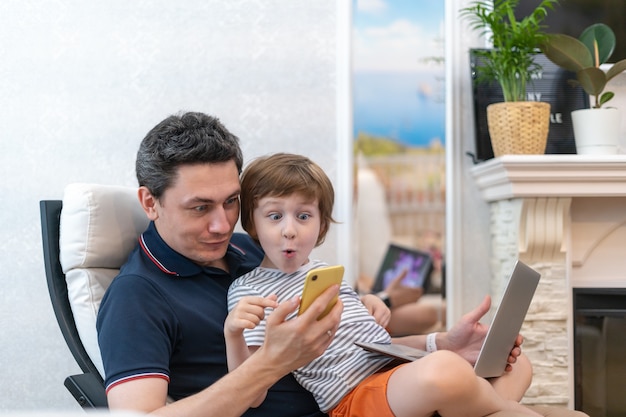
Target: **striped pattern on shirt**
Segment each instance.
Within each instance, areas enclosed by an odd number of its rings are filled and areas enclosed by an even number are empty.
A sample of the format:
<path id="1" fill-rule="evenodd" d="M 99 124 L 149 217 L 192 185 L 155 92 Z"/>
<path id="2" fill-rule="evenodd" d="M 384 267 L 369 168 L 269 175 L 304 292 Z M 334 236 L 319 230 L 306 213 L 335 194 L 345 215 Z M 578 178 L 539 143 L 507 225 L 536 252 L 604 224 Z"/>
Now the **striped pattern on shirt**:
<path id="1" fill-rule="evenodd" d="M 361 381 L 390 362 L 390 358 L 378 354 L 367 352 L 353 344 L 356 341 L 390 343 L 391 339 L 386 330 L 378 325 L 361 302 L 357 293 L 344 281 L 341 286 L 339 296 L 344 306 L 340 325 L 331 344 L 324 354 L 307 365 L 294 371 L 294 376 L 303 387 L 312 393 L 322 411 L 326 412 L 332 408 Z M 235 280 L 229 289 L 228 304 L 229 311 L 233 309 L 237 302 L 244 296 L 266 296 L 276 293 L 279 303 L 302 293 L 306 274 L 311 269 L 328 265 L 319 261 L 311 261 L 292 274 L 285 274 L 278 270 L 259 267 Z M 248 346 L 261 346 L 264 340 L 266 323 L 263 319 L 259 326 L 243 331 Z M 290 319 L 298 315 L 296 311 L 286 319 Z M 271 309 L 266 309 L 266 316 L 271 313 Z"/>

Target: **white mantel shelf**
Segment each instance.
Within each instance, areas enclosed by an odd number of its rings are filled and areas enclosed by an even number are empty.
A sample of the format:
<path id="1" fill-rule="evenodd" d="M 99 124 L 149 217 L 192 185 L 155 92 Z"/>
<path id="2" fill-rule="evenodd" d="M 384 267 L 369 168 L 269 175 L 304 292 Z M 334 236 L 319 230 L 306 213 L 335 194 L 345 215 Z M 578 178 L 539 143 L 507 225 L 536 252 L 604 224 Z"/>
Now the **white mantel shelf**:
<path id="1" fill-rule="evenodd" d="M 626 155 L 602 155 L 598 156 L 584 155 L 505 155 L 480 163 L 470 169 L 484 198 L 488 202 L 506 199 L 530 197 L 607 197 L 626 196 Z"/>

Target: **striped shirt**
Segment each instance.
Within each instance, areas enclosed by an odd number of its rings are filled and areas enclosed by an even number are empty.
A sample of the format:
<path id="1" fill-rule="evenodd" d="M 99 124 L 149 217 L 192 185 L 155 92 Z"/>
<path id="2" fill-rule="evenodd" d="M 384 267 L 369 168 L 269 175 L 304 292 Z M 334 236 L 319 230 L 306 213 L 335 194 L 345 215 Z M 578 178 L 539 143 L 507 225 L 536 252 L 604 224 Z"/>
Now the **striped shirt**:
<path id="1" fill-rule="evenodd" d="M 391 339 L 386 330 L 378 325 L 361 302 L 357 293 L 344 281 L 341 286 L 339 296 L 344 306 L 340 325 L 332 342 L 323 355 L 293 372 L 296 379 L 303 387 L 312 393 L 322 411 L 326 412 L 334 407 L 347 394 L 364 379 L 390 362 L 390 358 L 366 351 L 355 345 L 354 341 L 390 343 Z M 232 310 L 238 301 L 245 296 L 266 296 L 276 294 L 280 303 L 302 293 L 306 273 L 310 270 L 328 265 L 319 261 L 311 261 L 292 274 L 286 274 L 276 269 L 259 267 L 235 280 L 229 289 L 228 298 L 228 310 Z M 253 329 L 245 329 L 244 336 L 248 346 L 258 346 L 263 345 L 266 323 L 263 319 L 260 324 Z M 296 317 L 297 311 L 287 317 L 287 320 Z M 266 309 L 266 316 L 271 313 L 271 309 Z"/>

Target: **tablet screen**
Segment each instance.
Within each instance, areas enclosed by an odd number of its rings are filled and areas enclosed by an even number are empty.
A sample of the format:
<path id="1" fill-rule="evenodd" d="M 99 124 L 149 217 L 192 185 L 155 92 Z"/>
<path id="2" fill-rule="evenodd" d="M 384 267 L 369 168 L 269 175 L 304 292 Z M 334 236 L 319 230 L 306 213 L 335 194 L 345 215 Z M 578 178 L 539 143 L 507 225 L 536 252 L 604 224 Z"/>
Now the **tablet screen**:
<path id="1" fill-rule="evenodd" d="M 408 272 L 402 282 L 404 286 L 416 288 L 421 287 L 427 289 L 429 277 L 432 270 L 432 259 L 428 253 L 411 248 L 404 247 L 394 244 L 390 244 L 382 264 L 377 275 L 373 290 L 376 291 L 382 291 L 396 278 L 405 270 Z"/>

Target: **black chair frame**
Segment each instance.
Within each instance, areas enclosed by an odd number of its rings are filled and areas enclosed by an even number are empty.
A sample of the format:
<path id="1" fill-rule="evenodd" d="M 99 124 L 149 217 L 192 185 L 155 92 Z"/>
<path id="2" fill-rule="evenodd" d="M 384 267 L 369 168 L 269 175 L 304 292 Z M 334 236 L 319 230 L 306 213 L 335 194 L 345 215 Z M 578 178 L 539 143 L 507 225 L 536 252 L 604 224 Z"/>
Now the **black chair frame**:
<path id="1" fill-rule="evenodd" d="M 68 347 L 83 373 L 66 377 L 64 384 L 67 389 L 84 409 L 100 408 L 108 408 L 103 379 L 85 349 L 79 336 L 69 300 L 66 280 L 60 262 L 59 230 L 62 201 L 58 200 L 41 200 L 40 206 L 44 263 L 48 287 L 53 308 L 58 324 Z"/>

